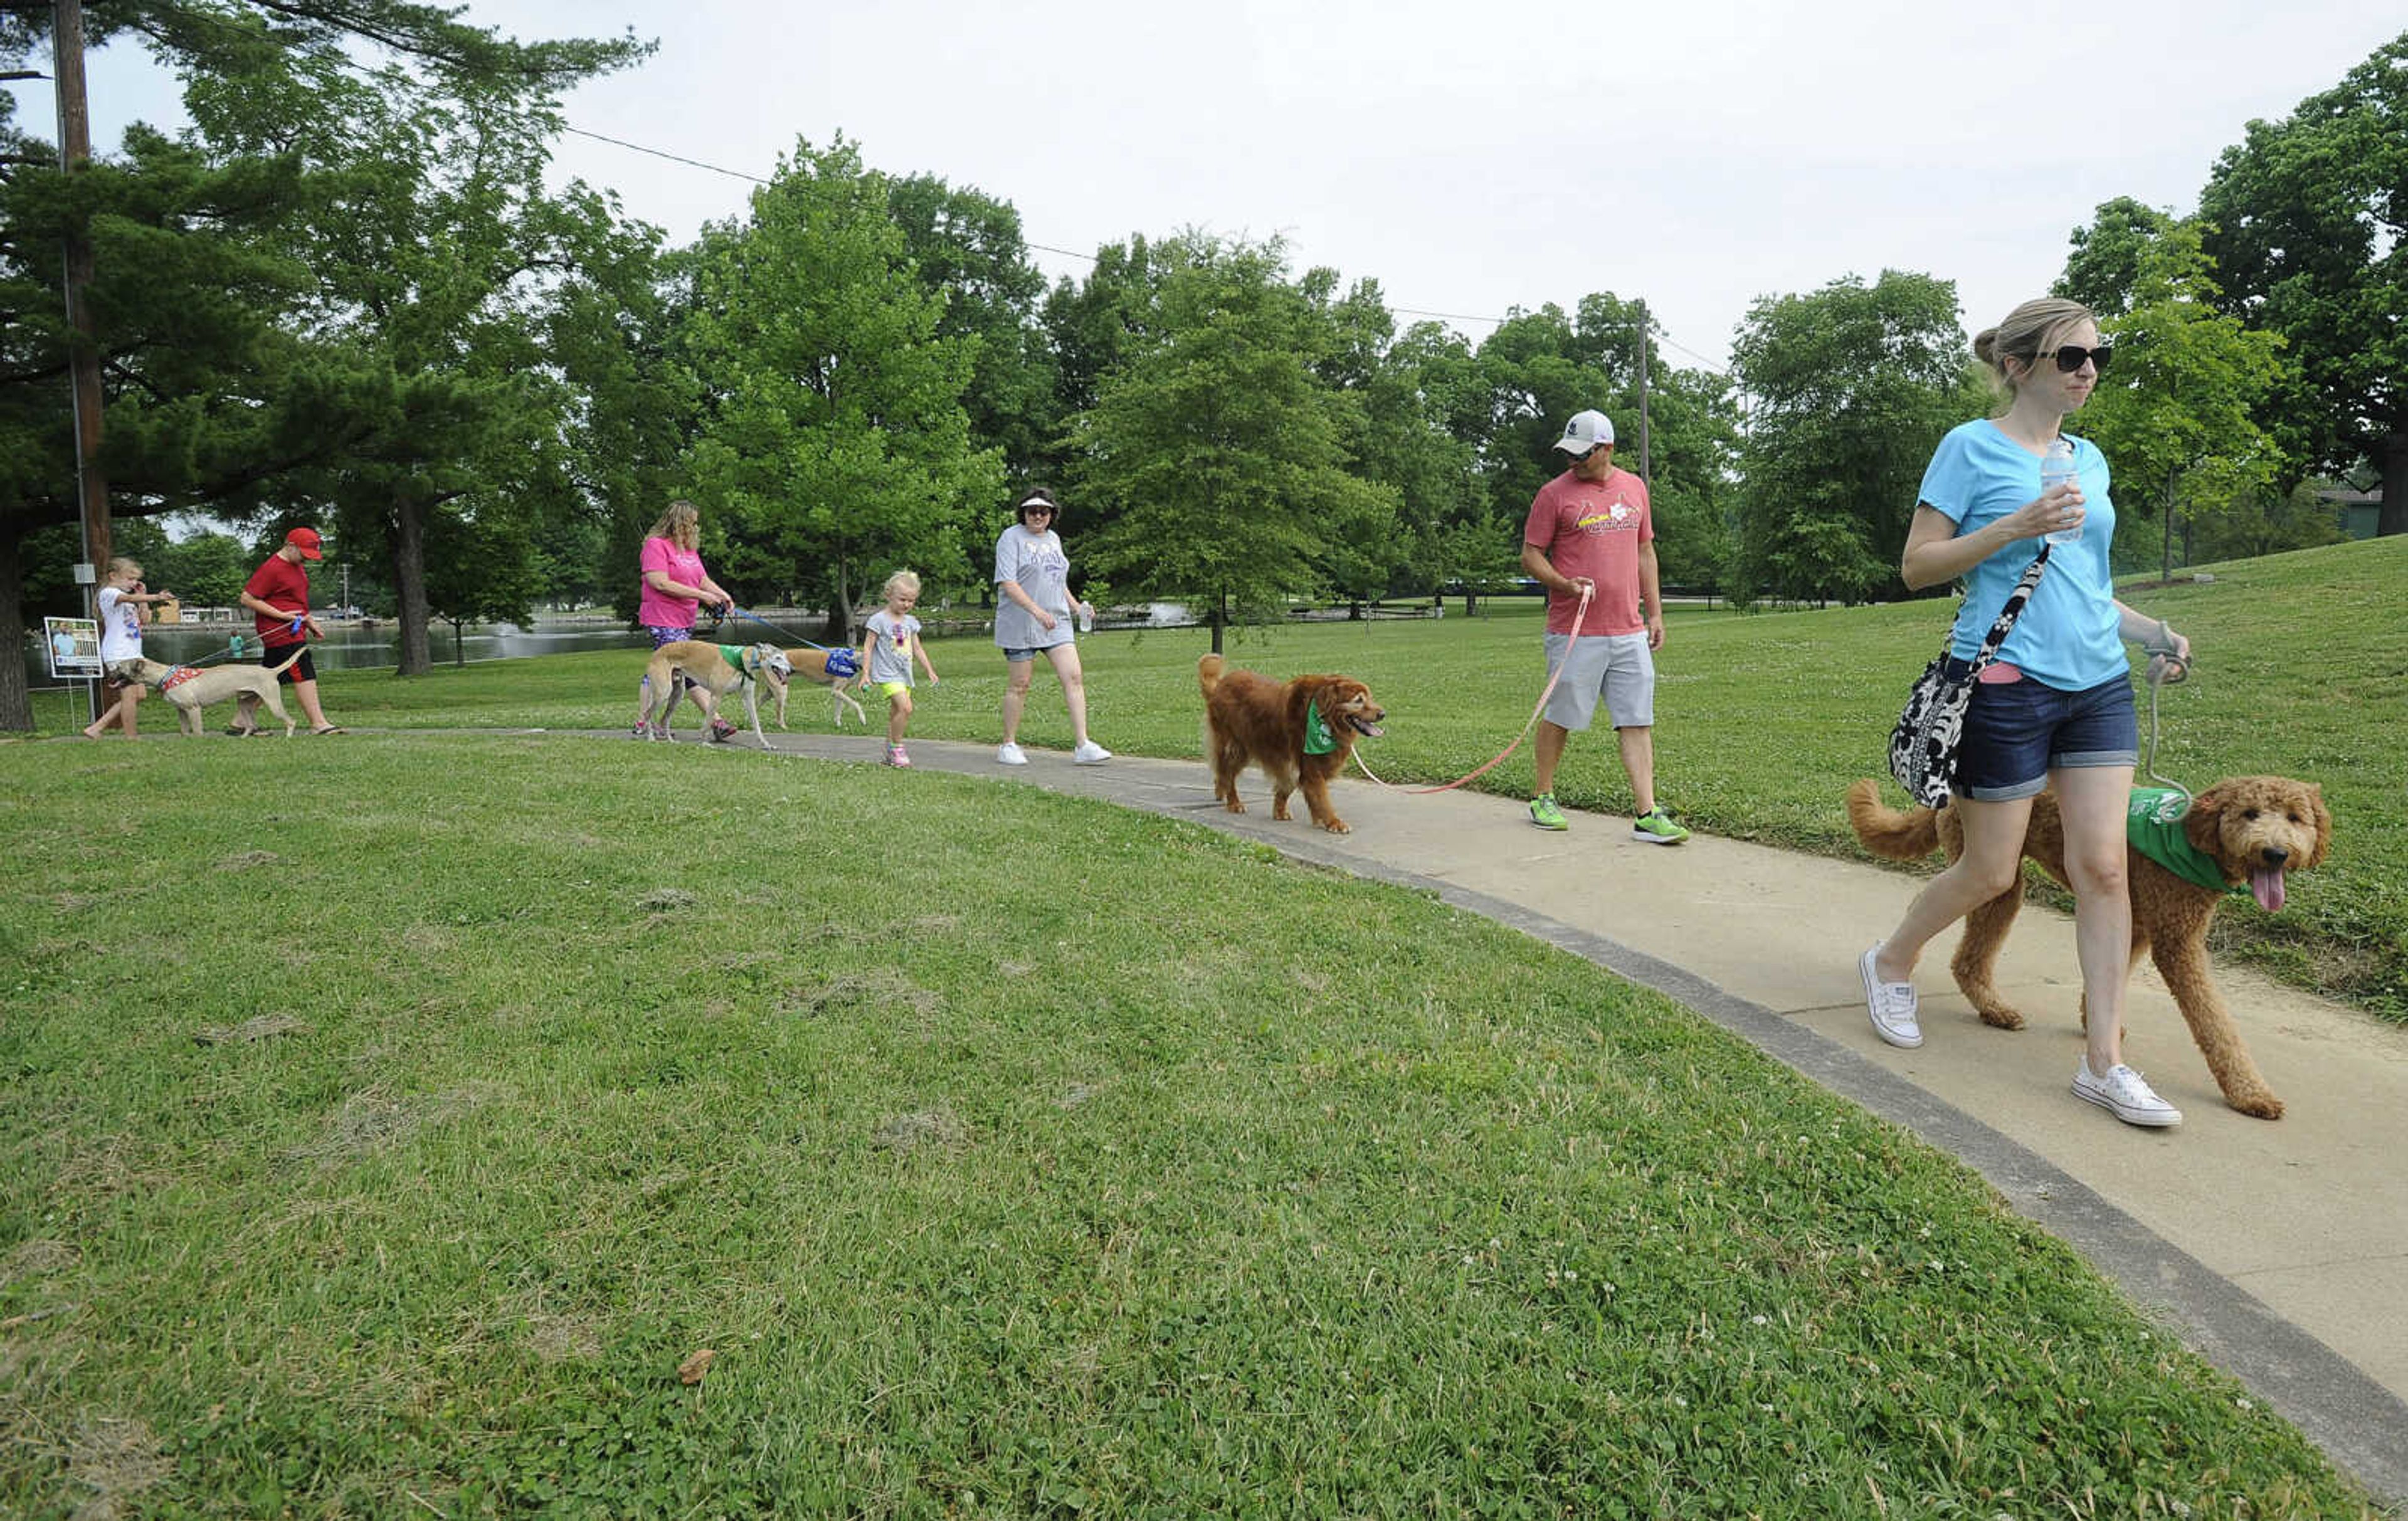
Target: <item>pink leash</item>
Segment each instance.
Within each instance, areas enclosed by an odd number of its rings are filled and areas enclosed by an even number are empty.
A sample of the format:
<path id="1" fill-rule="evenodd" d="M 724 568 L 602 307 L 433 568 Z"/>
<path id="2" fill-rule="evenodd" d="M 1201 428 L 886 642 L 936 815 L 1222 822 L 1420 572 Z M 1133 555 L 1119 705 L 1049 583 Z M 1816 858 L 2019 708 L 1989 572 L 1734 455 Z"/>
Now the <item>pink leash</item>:
<path id="1" fill-rule="evenodd" d="M 1409 789 L 1409 795 L 1427 795 L 1452 790 L 1478 778 L 1508 758 L 1527 737 L 1541 714 L 1563 672 L 1570 665 L 1573 647 L 1581 636 L 1581 627 L 1594 593 L 1593 585 L 1583 590 L 1563 658 L 1550 677 L 1539 698 L 1531 715 L 1512 742 L 1495 757 L 1466 775 L 1441 785 Z M 1349 751 L 1355 762 L 1369 779 L 1384 787 L 1394 787 L 1376 776 L 1363 760 L 1359 745 Z"/>

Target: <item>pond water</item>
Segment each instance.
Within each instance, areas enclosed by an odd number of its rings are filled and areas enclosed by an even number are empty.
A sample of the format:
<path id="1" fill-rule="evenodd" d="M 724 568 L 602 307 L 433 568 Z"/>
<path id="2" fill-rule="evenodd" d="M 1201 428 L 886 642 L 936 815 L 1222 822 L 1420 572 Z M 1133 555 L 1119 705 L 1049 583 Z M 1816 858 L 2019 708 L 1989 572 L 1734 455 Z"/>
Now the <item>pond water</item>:
<path id="1" fill-rule="evenodd" d="M 496 660 L 591 650 L 649 650 L 650 636 L 614 624 L 581 621 L 524 628 L 510 624 L 467 625 L 456 640 L 449 624 L 437 624 L 430 631 L 431 656 L 437 665 Z M 328 638 L 311 641 L 314 664 L 322 670 L 393 667 L 399 658 L 398 625 L 381 620 L 374 629 L 349 623 L 323 622 Z M 242 633 L 248 657 L 255 659 L 259 649 L 250 625 L 151 624 L 144 629 L 143 649 L 148 657 L 167 663 L 201 660 L 226 652 L 232 634 Z M 25 664 L 29 684 L 37 688 L 55 684 L 34 639 L 29 639 Z"/>
<path id="2" fill-rule="evenodd" d="M 470 663 L 593 650 L 646 650 L 652 646 L 649 635 L 610 622 L 578 618 L 524 627 L 510 624 L 467 625 L 456 642 L 451 624 L 437 623 L 430 631 L 431 658 L 439 667 L 462 658 Z M 392 621 L 380 621 L 376 627 L 321 620 L 329 638 L 312 641 L 313 662 L 322 670 L 393 667 L 398 660 L 398 629 Z M 150 624 L 144 630 L 144 653 L 170 665 L 222 654 L 233 633 L 241 632 L 250 659 L 259 653 L 250 624 Z M 1188 626 L 1196 621 L 1187 607 L 1172 603 L 1152 603 L 1140 615 L 1133 608 L 1102 621 L 1102 626 L 1115 628 Z M 792 644 L 814 639 L 823 625 L 818 613 L 764 611 L 771 622 L 795 634 Z M 24 662 L 29 686 L 38 689 L 53 685 L 35 635 L 28 635 Z M 742 639 L 780 637 L 741 619 L 714 633 L 707 627 L 697 637 L 733 641 Z M 987 616 L 981 610 L 964 610 L 979 617 Z"/>

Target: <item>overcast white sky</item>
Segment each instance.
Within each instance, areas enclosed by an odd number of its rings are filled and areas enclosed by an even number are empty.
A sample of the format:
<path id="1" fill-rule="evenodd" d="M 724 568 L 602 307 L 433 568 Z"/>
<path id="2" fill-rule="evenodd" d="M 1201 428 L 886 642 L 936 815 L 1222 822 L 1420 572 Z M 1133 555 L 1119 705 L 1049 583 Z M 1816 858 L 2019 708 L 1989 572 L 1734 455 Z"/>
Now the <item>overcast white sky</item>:
<path id="1" fill-rule="evenodd" d="M 2059 273 L 2071 230 L 2116 194 L 2188 212 L 2217 155 L 2253 118 L 2280 118 L 2408 26 L 2399 0 L 2046 0 L 1977 8 L 1931 0 L 1575 7 L 1511 0 L 1240 0 L 1176 8 L 1136 1 L 696 0 L 672 7 L 619 0 L 470 0 L 469 19 L 523 37 L 636 33 L 661 45 L 641 67 L 580 88 L 566 103 L 572 125 L 765 178 L 800 136 L 819 146 L 841 130 L 879 169 L 931 173 L 1016 204 L 1031 243 L 1082 252 L 1133 232 L 1285 236 L 1297 263 L 1378 280 L 1392 308 L 1484 319 L 1601 290 L 1648 300 L 1683 363 L 1723 362 L 1750 301 L 1896 266 L 1956 280 L 1969 327 L 1985 326 Z M 742 213 L 748 184 L 573 135 L 557 147 L 562 170 L 619 192 L 628 211 L 685 240 L 706 221 Z M 129 117 L 174 122 L 173 94 L 136 57 L 93 60 L 94 140 L 110 145 Z M 46 82 L 18 87 L 22 120 L 46 131 L 54 110 Z M 1049 276 L 1082 271 L 1083 258 L 1039 251 Z M 1455 323 L 1477 340 L 1487 322 Z"/>

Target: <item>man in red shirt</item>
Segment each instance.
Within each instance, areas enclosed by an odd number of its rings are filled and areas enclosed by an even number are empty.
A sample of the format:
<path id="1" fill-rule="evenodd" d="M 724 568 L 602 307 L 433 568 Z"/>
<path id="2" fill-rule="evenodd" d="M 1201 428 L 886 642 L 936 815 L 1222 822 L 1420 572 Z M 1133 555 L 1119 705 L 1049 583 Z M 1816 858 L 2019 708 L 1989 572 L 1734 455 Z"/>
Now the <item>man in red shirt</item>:
<path id="1" fill-rule="evenodd" d="M 1540 725 L 1533 758 L 1537 794 L 1529 807 L 1534 825 L 1557 831 L 1570 826 L 1553 796 L 1553 779 L 1571 731 L 1588 728 L 1601 698 L 1615 728 L 1622 761 L 1635 798 L 1634 840 L 1676 845 L 1689 835 L 1659 807 L 1655 795 L 1652 735 L 1655 674 L 1652 653 L 1664 640 L 1661 597 L 1647 486 L 1635 476 L 1612 466 L 1613 425 L 1601 411 L 1583 410 L 1571 418 L 1555 448 L 1571 456 L 1571 467 L 1539 490 L 1525 524 L 1522 567 L 1550 591 L 1545 643 L 1550 676 L 1561 673 Z M 1584 615 L 1579 611 L 1583 590 L 1594 594 Z"/>
<path id="2" fill-rule="evenodd" d="M 305 565 L 322 559 L 322 540 L 316 530 L 304 526 L 292 529 L 277 551 L 254 572 L 240 595 L 240 605 L 254 613 L 256 634 L 265 649 L 261 664 L 272 667 L 281 663 L 310 637 L 323 638 L 323 632 L 309 612 L 309 587 Z M 279 674 L 280 682 L 291 685 L 315 736 L 344 732 L 327 719 L 320 703 L 312 656 L 305 648 L 296 662 Z M 255 732 L 258 699 L 247 695 L 239 700 L 236 724 L 227 731 L 240 738 Z"/>

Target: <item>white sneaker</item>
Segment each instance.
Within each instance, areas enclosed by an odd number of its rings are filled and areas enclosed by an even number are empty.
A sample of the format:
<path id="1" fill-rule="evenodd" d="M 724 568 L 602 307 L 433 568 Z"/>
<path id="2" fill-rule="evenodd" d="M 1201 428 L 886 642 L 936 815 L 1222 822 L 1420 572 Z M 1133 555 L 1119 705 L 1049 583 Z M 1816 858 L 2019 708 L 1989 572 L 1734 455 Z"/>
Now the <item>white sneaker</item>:
<path id="1" fill-rule="evenodd" d="M 1072 753 L 1073 764 L 1083 765 L 1098 765 L 1112 759 L 1112 753 L 1094 741 L 1090 740 L 1080 744 Z"/>
<path id="2" fill-rule="evenodd" d="M 1875 972 L 1875 958 L 1882 946 L 1878 943 L 1860 956 L 1860 973 L 1864 986 L 1871 1026 L 1879 1038 L 1897 1048 L 1914 1049 L 1924 1043 L 1918 1022 L 1918 998 L 1912 983 L 1882 983 Z"/>
<path id="3" fill-rule="evenodd" d="M 2071 1089 L 2076 1097 L 2108 1110 L 2125 1123 L 2143 1127 L 2166 1127 L 2181 1124 L 2182 1112 L 2155 1093 L 2141 1074 L 2127 1065 L 2117 1063 L 2102 1076 L 2093 1075 L 2086 1055 L 2079 1060 Z"/>
<path id="4" fill-rule="evenodd" d="M 1013 742 L 1004 742 L 998 748 L 995 758 L 998 764 L 1008 766 L 1024 766 L 1028 764 L 1026 756 L 1020 746 Z"/>

